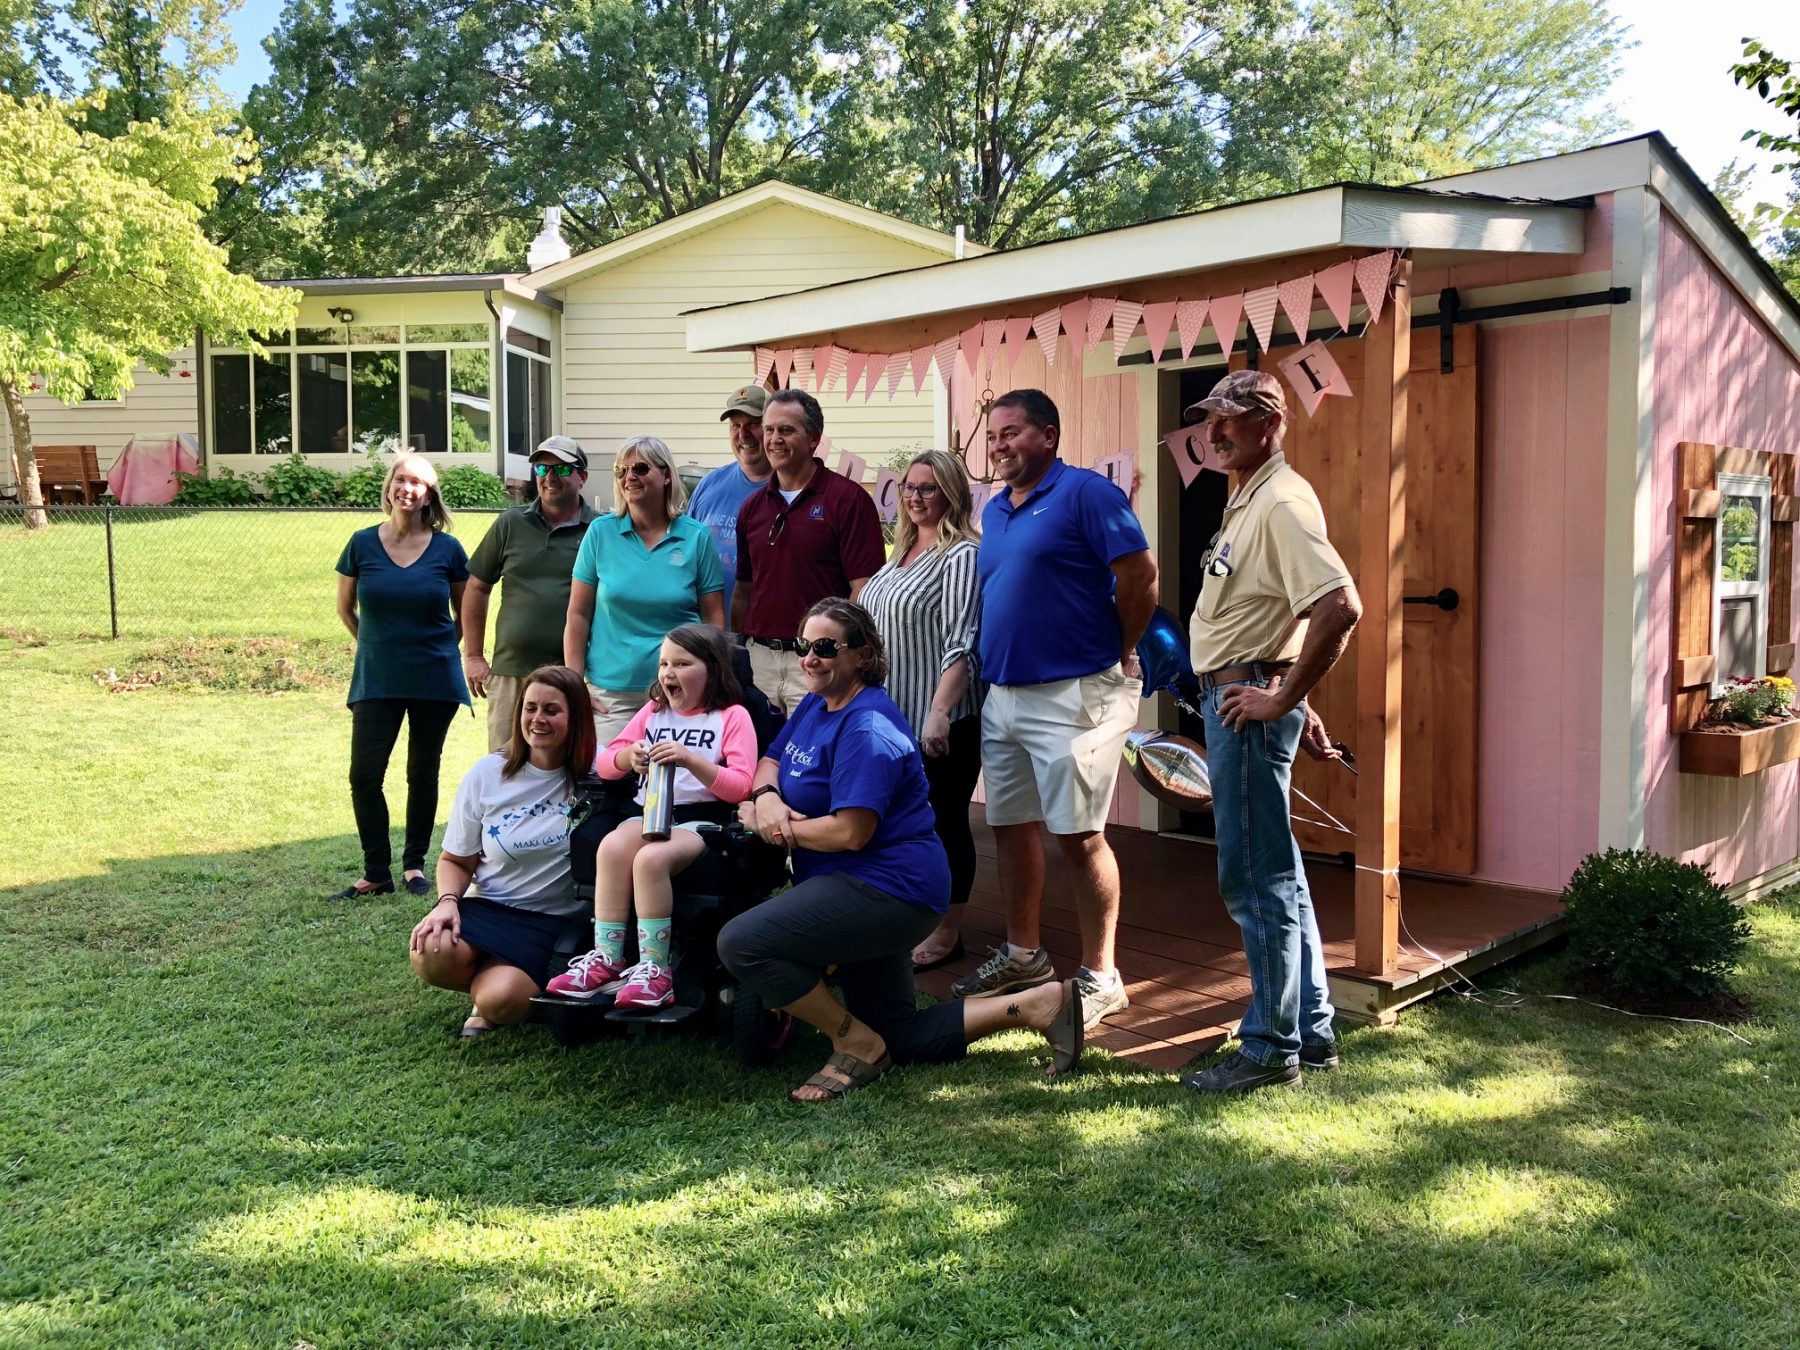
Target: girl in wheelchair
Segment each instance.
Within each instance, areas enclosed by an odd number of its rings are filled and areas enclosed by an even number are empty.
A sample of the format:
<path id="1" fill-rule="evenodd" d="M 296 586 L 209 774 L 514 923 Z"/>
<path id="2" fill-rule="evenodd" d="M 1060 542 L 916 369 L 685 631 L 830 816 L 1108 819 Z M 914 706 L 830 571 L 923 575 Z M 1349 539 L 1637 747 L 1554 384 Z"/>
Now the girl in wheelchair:
<path id="1" fill-rule="evenodd" d="M 603 778 L 618 780 L 629 774 L 643 775 L 652 763 L 673 764 L 674 827 L 666 841 L 645 840 L 642 815 L 626 819 L 602 840 L 595 860 L 595 947 L 547 984 L 549 994 L 583 1000 L 610 993 L 619 1009 L 655 1009 L 673 1001 L 670 950 L 674 877 L 700 857 L 706 846 L 694 826 L 702 822 L 726 823 L 748 793 L 757 762 L 757 739 L 724 633 L 701 623 L 674 628 L 662 642 L 657 679 L 645 704 L 616 739 L 600 751 L 594 769 Z M 626 922 L 635 907 L 638 963 L 625 968 Z M 641 785 L 634 801 L 642 808 L 645 790 Z"/>

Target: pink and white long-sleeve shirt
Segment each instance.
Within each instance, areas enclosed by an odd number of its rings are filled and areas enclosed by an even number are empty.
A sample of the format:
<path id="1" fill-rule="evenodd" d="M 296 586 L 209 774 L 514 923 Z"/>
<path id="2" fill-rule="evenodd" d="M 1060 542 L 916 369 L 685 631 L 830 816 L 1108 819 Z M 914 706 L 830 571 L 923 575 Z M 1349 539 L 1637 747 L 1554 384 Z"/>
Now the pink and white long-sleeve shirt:
<path id="1" fill-rule="evenodd" d="M 756 731 L 748 713 L 740 704 L 716 710 L 684 713 L 647 701 L 617 737 L 599 752 L 595 771 L 605 779 L 623 779 L 628 771 L 618 767 L 617 752 L 644 740 L 653 745 L 664 740 L 674 740 L 720 767 L 711 787 L 706 786 L 685 767 L 678 767 L 674 779 L 674 804 L 680 806 L 717 800 L 731 805 L 742 801 L 750 791 L 757 761 Z M 641 784 L 635 800 L 642 806 L 644 790 Z"/>

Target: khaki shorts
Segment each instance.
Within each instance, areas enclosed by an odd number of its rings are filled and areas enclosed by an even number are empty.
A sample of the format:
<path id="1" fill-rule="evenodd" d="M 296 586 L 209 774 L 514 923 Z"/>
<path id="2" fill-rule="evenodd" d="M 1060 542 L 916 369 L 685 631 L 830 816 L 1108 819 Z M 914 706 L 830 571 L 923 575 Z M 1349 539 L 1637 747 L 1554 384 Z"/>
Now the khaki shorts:
<path id="1" fill-rule="evenodd" d="M 747 645 L 750 660 L 753 682 L 769 701 L 785 714 L 791 713 L 808 691 L 800 667 L 800 658 L 796 653 L 767 647 L 752 640 Z"/>
<path id="2" fill-rule="evenodd" d="M 629 692 L 603 689 L 590 683 L 587 687 L 593 706 L 593 718 L 597 737 L 596 752 L 600 752 L 625 729 L 631 719 L 648 700 L 643 690 Z"/>
<path id="3" fill-rule="evenodd" d="M 1034 685 L 991 687 L 982 714 L 982 758 L 988 824 L 1000 826 L 1042 822 L 1050 832 L 1061 836 L 1102 830 L 1110 810 L 1126 735 L 1137 723 L 1142 681 L 1124 677 L 1118 665 L 1095 675 Z"/>
<path id="4" fill-rule="evenodd" d="M 491 675 L 488 683 L 487 700 L 487 724 L 488 748 L 490 752 L 505 751 L 509 746 L 516 709 L 524 687 L 524 677 Z"/>

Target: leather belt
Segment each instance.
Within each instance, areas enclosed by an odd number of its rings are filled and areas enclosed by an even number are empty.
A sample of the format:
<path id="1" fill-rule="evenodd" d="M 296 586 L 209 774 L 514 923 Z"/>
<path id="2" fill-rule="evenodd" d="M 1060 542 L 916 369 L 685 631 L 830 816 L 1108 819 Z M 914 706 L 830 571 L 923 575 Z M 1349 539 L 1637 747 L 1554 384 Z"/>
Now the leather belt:
<path id="1" fill-rule="evenodd" d="M 776 639 L 752 636 L 747 641 L 763 647 L 790 653 L 796 653 L 799 649 L 797 639 Z"/>
<path id="2" fill-rule="evenodd" d="M 1286 672 L 1294 663 L 1290 660 L 1256 662 L 1222 667 L 1198 676 L 1201 691 L 1207 691 L 1221 685 L 1268 679 Z"/>

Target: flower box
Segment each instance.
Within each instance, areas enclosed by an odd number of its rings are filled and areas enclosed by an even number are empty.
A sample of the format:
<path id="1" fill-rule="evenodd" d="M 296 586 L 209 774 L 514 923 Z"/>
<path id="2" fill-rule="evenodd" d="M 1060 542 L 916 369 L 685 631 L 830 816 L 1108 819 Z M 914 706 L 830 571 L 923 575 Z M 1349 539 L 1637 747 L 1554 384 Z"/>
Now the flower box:
<path id="1" fill-rule="evenodd" d="M 1756 727 L 1721 725 L 1705 726 L 1681 733 L 1679 767 L 1683 773 L 1738 778 L 1749 776 L 1777 764 L 1800 759 L 1800 717 Z"/>

